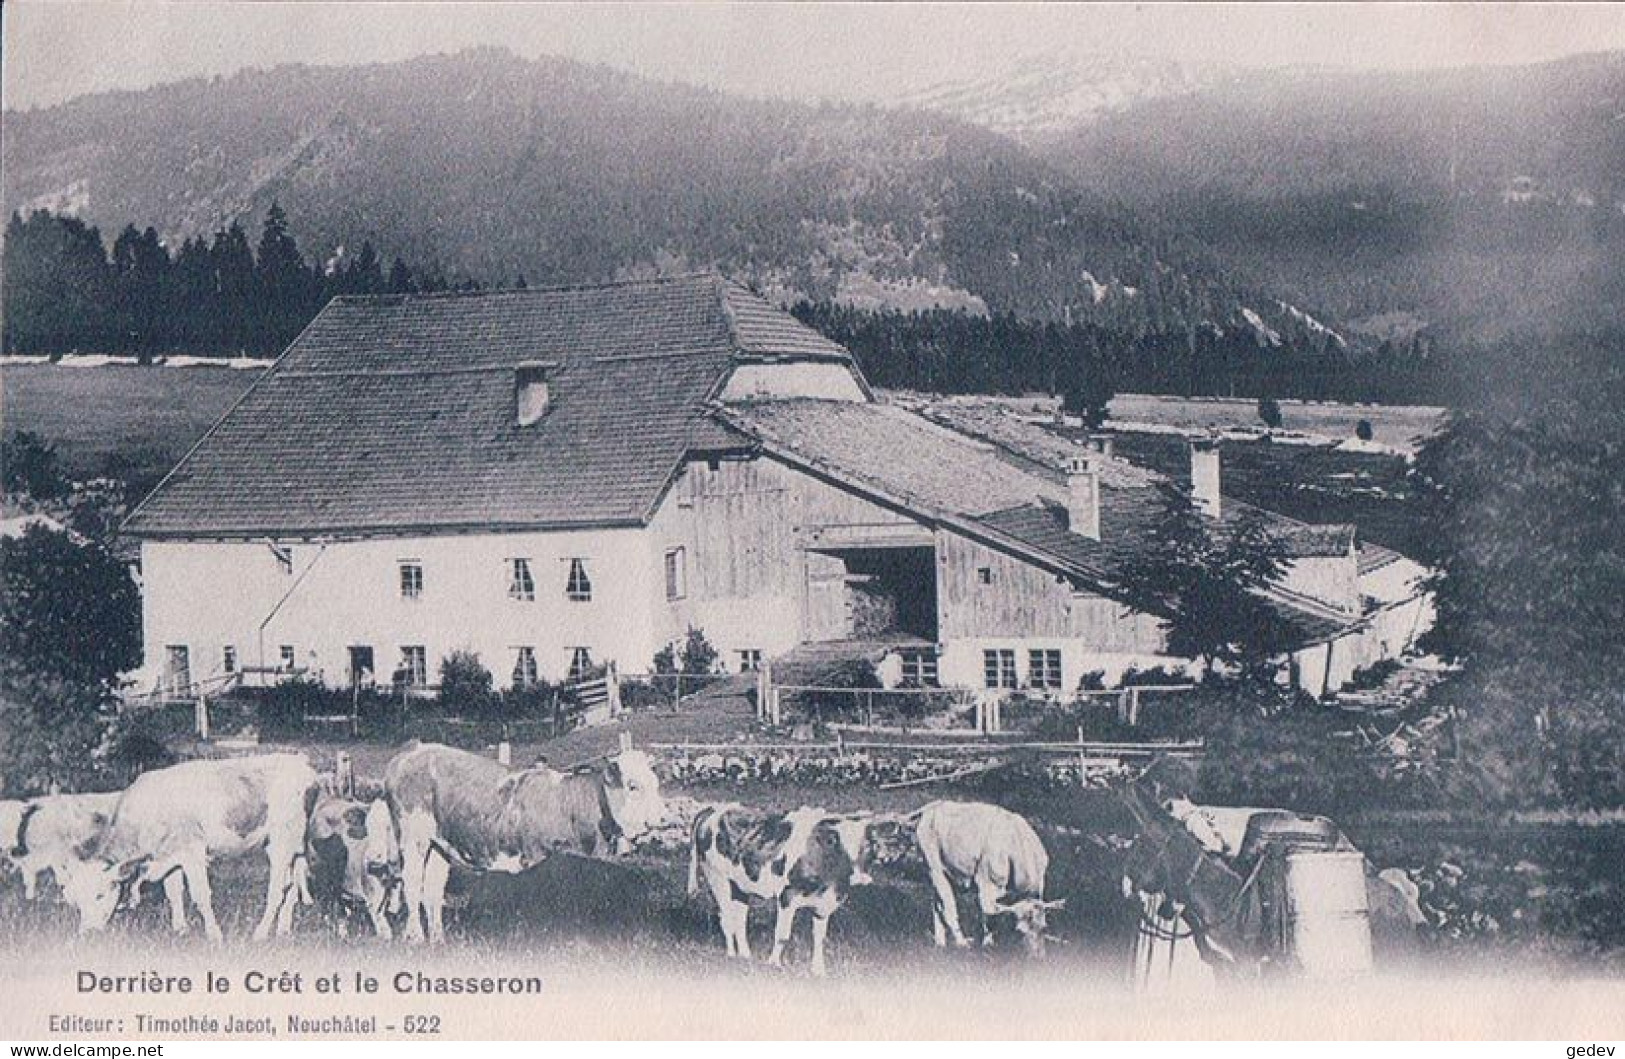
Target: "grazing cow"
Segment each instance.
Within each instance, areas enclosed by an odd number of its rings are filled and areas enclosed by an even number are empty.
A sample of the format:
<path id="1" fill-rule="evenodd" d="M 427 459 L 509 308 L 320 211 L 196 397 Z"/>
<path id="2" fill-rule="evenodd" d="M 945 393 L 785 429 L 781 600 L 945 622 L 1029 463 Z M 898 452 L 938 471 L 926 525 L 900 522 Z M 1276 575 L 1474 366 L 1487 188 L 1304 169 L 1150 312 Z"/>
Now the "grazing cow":
<path id="1" fill-rule="evenodd" d="M 518 872 L 538 864 L 556 850 L 565 849 L 592 856 L 616 852 L 664 818 L 665 808 L 651 760 L 641 751 L 625 750 L 610 758 L 601 774 L 563 774 L 541 765 L 515 772 L 485 757 L 441 745 L 427 744 L 409 749 L 392 760 L 386 772 L 386 795 L 400 835 L 403 880 L 408 916 L 404 937 L 413 942 L 424 940 L 426 923 L 430 942 L 442 941 L 444 892 L 451 864 L 482 871 Z"/>
<path id="2" fill-rule="evenodd" d="M 775 933 L 769 964 L 780 967 L 800 909 L 813 911 L 811 973 L 822 977 L 827 971 L 824 949 L 829 920 L 852 887 L 873 882 L 868 870 L 876 860 L 875 836 L 871 829 L 880 823 L 868 814 L 834 815 L 817 808 L 801 808 L 786 814 L 759 813 L 734 805 L 704 807 L 694 818 L 688 892 L 696 896 L 703 877 L 718 904 L 719 921 L 729 957 L 751 959 L 747 925 L 750 901 L 754 897 L 775 903 Z"/>
<path id="3" fill-rule="evenodd" d="M 66 893 L 70 876 L 82 866 L 109 826 L 121 793 L 104 793 L 52 795 L 24 802 L 0 802 L 0 832 L 6 844 L 6 855 L 22 875 L 26 900 L 37 897 L 39 877 L 50 870 L 62 894 Z M 179 879 L 166 879 L 164 885 L 171 912 L 172 927 L 180 934 L 186 930 L 182 888 Z"/>
<path id="4" fill-rule="evenodd" d="M 341 935 L 347 934 L 349 911 L 364 911 L 378 936 L 389 940 L 393 934 L 387 915 L 399 879 L 400 851 L 388 805 L 381 797 L 367 803 L 331 794 L 319 801 L 311 813 L 305 834 L 306 866 L 309 888 L 318 904 L 332 917 Z"/>
<path id="5" fill-rule="evenodd" d="M 81 933 L 102 929 L 135 885 L 181 877 L 203 919 L 207 936 L 215 942 L 223 939 L 214 911 L 208 869 L 211 858 L 240 856 L 263 848 L 270 864 L 266 908 L 253 934 L 256 939 L 268 937 L 274 923 L 280 935 L 290 931 L 297 879 L 296 860 L 302 857 L 308 807 L 314 804 L 319 788 L 318 775 L 303 755 L 281 754 L 233 759 L 191 761 L 142 774 L 121 796 L 111 823 L 84 869 L 73 873 L 63 896 L 81 912 Z"/>
<path id="6" fill-rule="evenodd" d="M 80 850 L 98 840 L 108 824 L 119 794 L 108 793 L 55 795 L 29 800 L 0 803 L 0 835 L 4 836 L 6 855 L 22 875 L 26 899 L 33 900 L 37 895 L 40 878 L 48 871 L 53 873 L 59 887 L 64 885 L 68 875 L 81 859 Z"/>
<path id="7" fill-rule="evenodd" d="M 949 936 L 958 947 L 967 945 L 957 915 L 955 884 L 974 889 L 982 917 L 982 945 L 992 945 L 992 918 L 1008 914 L 1029 951 L 1037 957 L 1044 954 L 1048 912 L 1064 907 L 1064 900 L 1048 901 L 1043 898 L 1049 857 L 1033 828 L 1023 817 L 1000 807 L 984 803 L 936 801 L 916 812 L 916 844 L 929 872 L 934 898 L 934 940 L 938 946 L 946 946 Z"/>

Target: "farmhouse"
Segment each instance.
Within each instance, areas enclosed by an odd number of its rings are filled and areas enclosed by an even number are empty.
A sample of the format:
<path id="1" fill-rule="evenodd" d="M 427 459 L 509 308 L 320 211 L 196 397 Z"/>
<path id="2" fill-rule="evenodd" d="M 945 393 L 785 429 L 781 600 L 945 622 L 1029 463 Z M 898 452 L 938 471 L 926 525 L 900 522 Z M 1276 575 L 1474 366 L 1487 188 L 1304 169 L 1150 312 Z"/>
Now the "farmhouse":
<path id="1" fill-rule="evenodd" d="M 857 642 L 894 644 L 910 680 L 999 689 L 1072 690 L 1084 673 L 1165 664 L 1163 622 L 1113 598 L 1112 573 L 1140 545 L 1155 510 L 1156 476 L 1115 456 L 1108 441 L 1087 448 L 1008 415 L 952 401 L 912 409 L 876 398 L 849 353 L 743 288 L 710 274 L 590 287 L 335 299 L 172 472 L 125 525 L 141 541 L 147 661 L 177 687 L 221 672 L 306 673 L 337 687 L 391 679 L 425 686 L 450 651 L 475 650 L 503 684 L 572 677 L 606 661 L 635 672 L 692 626 L 704 630 L 731 669 L 748 669 L 802 645 Z M 1353 527 L 1316 527 L 1275 519 L 1293 562 L 1273 601 L 1301 635 L 1291 672 L 1316 693 L 1339 685 L 1356 668 L 1404 650 L 1426 617 L 1413 563 L 1358 541 Z M 1214 519 L 1232 518 L 1242 506 L 1221 495 L 1218 450 L 1193 447 L 1194 496 Z"/>

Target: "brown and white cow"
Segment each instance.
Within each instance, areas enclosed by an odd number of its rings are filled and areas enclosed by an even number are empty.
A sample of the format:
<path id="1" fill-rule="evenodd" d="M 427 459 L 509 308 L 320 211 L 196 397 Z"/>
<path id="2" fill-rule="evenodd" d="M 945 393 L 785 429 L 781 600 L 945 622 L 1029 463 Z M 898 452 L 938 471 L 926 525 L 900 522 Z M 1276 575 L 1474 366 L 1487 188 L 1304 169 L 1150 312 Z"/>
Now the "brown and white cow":
<path id="1" fill-rule="evenodd" d="M 403 934 L 408 941 L 442 941 L 444 892 L 452 863 L 479 871 L 519 872 L 538 864 L 556 850 L 570 850 L 591 856 L 611 854 L 639 837 L 664 818 L 666 811 L 650 757 L 639 750 L 624 750 L 609 758 L 601 774 L 565 774 L 540 765 L 516 772 L 483 756 L 441 745 L 423 744 L 401 753 L 387 766 L 386 795 L 400 835 L 404 893 L 409 917 Z"/>
<path id="2" fill-rule="evenodd" d="M 927 866 L 933 890 L 934 917 L 933 934 L 937 946 L 945 946 L 950 937 L 958 947 L 968 944 L 959 924 L 955 885 L 974 889 L 982 917 L 982 945 L 993 944 L 991 924 L 995 916 L 1010 915 L 1019 934 L 1032 954 L 1043 955 L 1047 926 L 1047 912 L 1064 907 L 1064 900 L 1051 901 L 1043 899 L 1049 856 L 1030 824 L 1019 815 L 989 803 L 932 802 L 916 813 L 916 845 Z"/>
<path id="3" fill-rule="evenodd" d="M 878 822 L 868 814 L 830 814 L 821 809 L 804 807 L 785 814 L 759 812 L 731 804 L 701 808 L 693 822 L 689 882 L 689 894 L 698 895 L 701 878 L 707 883 L 718 906 L 719 921 L 729 957 L 751 959 L 747 925 L 750 902 L 755 898 L 772 902 L 776 911 L 774 941 L 768 963 L 780 967 L 798 915 L 803 908 L 812 910 L 812 974 L 826 975 L 825 942 L 830 917 L 840 908 L 851 888 L 873 882 L 870 871 L 877 853 L 870 827 Z"/>
<path id="4" fill-rule="evenodd" d="M 213 858 L 233 858 L 263 849 L 270 867 L 265 910 L 253 934 L 256 939 L 268 937 L 274 923 L 280 935 L 290 932 L 296 886 L 295 861 L 302 856 L 308 806 L 315 804 L 319 777 L 303 755 L 281 754 L 233 759 L 191 761 L 142 774 L 120 797 L 111 823 L 83 869 L 72 872 L 63 897 L 80 911 L 82 933 L 102 929 L 140 883 L 181 878 L 202 917 L 208 938 L 223 940 L 214 912 L 208 866 Z"/>
<path id="5" fill-rule="evenodd" d="M 400 871 L 400 849 L 388 804 L 382 797 L 366 802 L 331 794 L 321 799 L 311 812 L 305 835 L 306 862 L 300 883 L 308 883 L 307 895 L 331 918 L 341 935 L 346 934 L 351 910 L 364 911 L 378 935 L 387 940 L 394 935 L 387 915 L 392 897 L 397 896 Z"/>

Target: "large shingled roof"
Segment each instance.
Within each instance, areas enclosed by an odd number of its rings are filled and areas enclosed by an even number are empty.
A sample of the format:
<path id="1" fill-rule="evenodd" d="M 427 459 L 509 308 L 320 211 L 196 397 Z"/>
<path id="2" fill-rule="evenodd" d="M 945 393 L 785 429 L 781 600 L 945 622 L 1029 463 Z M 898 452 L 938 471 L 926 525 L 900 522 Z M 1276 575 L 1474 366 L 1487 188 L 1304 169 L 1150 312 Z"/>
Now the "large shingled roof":
<path id="1" fill-rule="evenodd" d="M 735 284 L 707 274 L 602 286 L 463 294 L 342 298 L 334 300 L 126 522 L 125 531 L 140 536 L 307 535 L 385 531 L 635 524 L 647 519 L 686 451 L 739 444 L 704 408 L 734 361 L 769 356 L 851 359 L 845 350 Z M 551 409 L 539 423 L 520 428 L 514 414 L 515 367 L 547 363 Z"/>

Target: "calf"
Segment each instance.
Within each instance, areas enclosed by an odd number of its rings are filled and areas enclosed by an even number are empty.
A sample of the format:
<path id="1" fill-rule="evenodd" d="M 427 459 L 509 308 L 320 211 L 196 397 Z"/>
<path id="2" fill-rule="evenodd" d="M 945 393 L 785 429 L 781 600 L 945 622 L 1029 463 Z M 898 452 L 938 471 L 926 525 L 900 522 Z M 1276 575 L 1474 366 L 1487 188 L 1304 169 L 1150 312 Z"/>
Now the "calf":
<path id="1" fill-rule="evenodd" d="M 313 809 L 305 833 L 306 867 L 310 893 L 335 922 L 340 933 L 346 934 L 350 910 L 365 911 L 377 935 L 387 940 L 394 935 L 387 915 L 391 899 L 398 893 L 400 850 L 388 805 L 382 797 L 367 803 L 334 795 L 323 798 Z"/>
<path id="2" fill-rule="evenodd" d="M 102 929 L 136 886 L 149 881 L 181 879 L 201 913 L 208 938 L 219 942 L 223 937 L 214 913 L 208 869 L 211 858 L 240 856 L 263 849 L 269 862 L 266 908 L 253 934 L 257 940 L 268 937 L 274 924 L 281 935 L 290 931 L 298 858 L 302 857 L 308 807 L 315 803 L 319 776 L 302 755 L 284 754 L 232 759 L 191 761 L 142 774 L 119 799 L 113 819 L 83 870 L 73 872 L 63 896 L 80 912 L 82 933 Z"/>
<path id="3" fill-rule="evenodd" d="M 386 771 L 386 793 L 400 835 L 403 885 L 409 917 L 404 935 L 408 941 L 422 941 L 426 930 L 430 942 L 442 941 L 444 892 L 452 863 L 475 870 L 517 872 L 538 864 L 556 850 L 565 849 L 592 856 L 611 853 L 644 834 L 666 815 L 658 780 L 648 755 L 628 749 L 610 758 L 602 773 L 566 775 L 540 765 L 516 772 L 485 757 L 441 745 L 427 744 L 409 749 L 392 760 Z"/>
<path id="4" fill-rule="evenodd" d="M 992 919 L 1008 914 L 1030 952 L 1039 957 L 1044 953 L 1048 912 L 1064 906 L 1064 900 L 1046 901 L 1043 896 L 1049 858 L 1039 838 L 1024 817 L 990 804 L 941 801 L 928 804 L 912 816 L 916 821 L 916 845 L 928 868 L 934 897 L 933 937 L 937 945 L 945 946 L 950 936 L 957 946 L 967 945 L 958 920 L 955 884 L 974 888 L 982 916 L 982 945 L 992 945 Z"/>
<path id="5" fill-rule="evenodd" d="M 876 855 L 870 829 L 875 820 L 867 814 L 834 815 L 815 808 L 801 808 L 786 814 L 757 813 L 734 804 L 702 808 L 693 823 L 688 891 L 696 896 L 703 877 L 718 905 L 719 921 L 729 957 L 751 959 L 747 925 L 750 901 L 755 898 L 773 902 L 776 910 L 774 941 L 768 963 L 780 967 L 798 913 L 805 907 L 813 912 L 811 972 L 822 977 L 827 971 L 824 949 L 829 919 L 838 910 L 852 887 L 873 882 L 868 870 Z"/>

